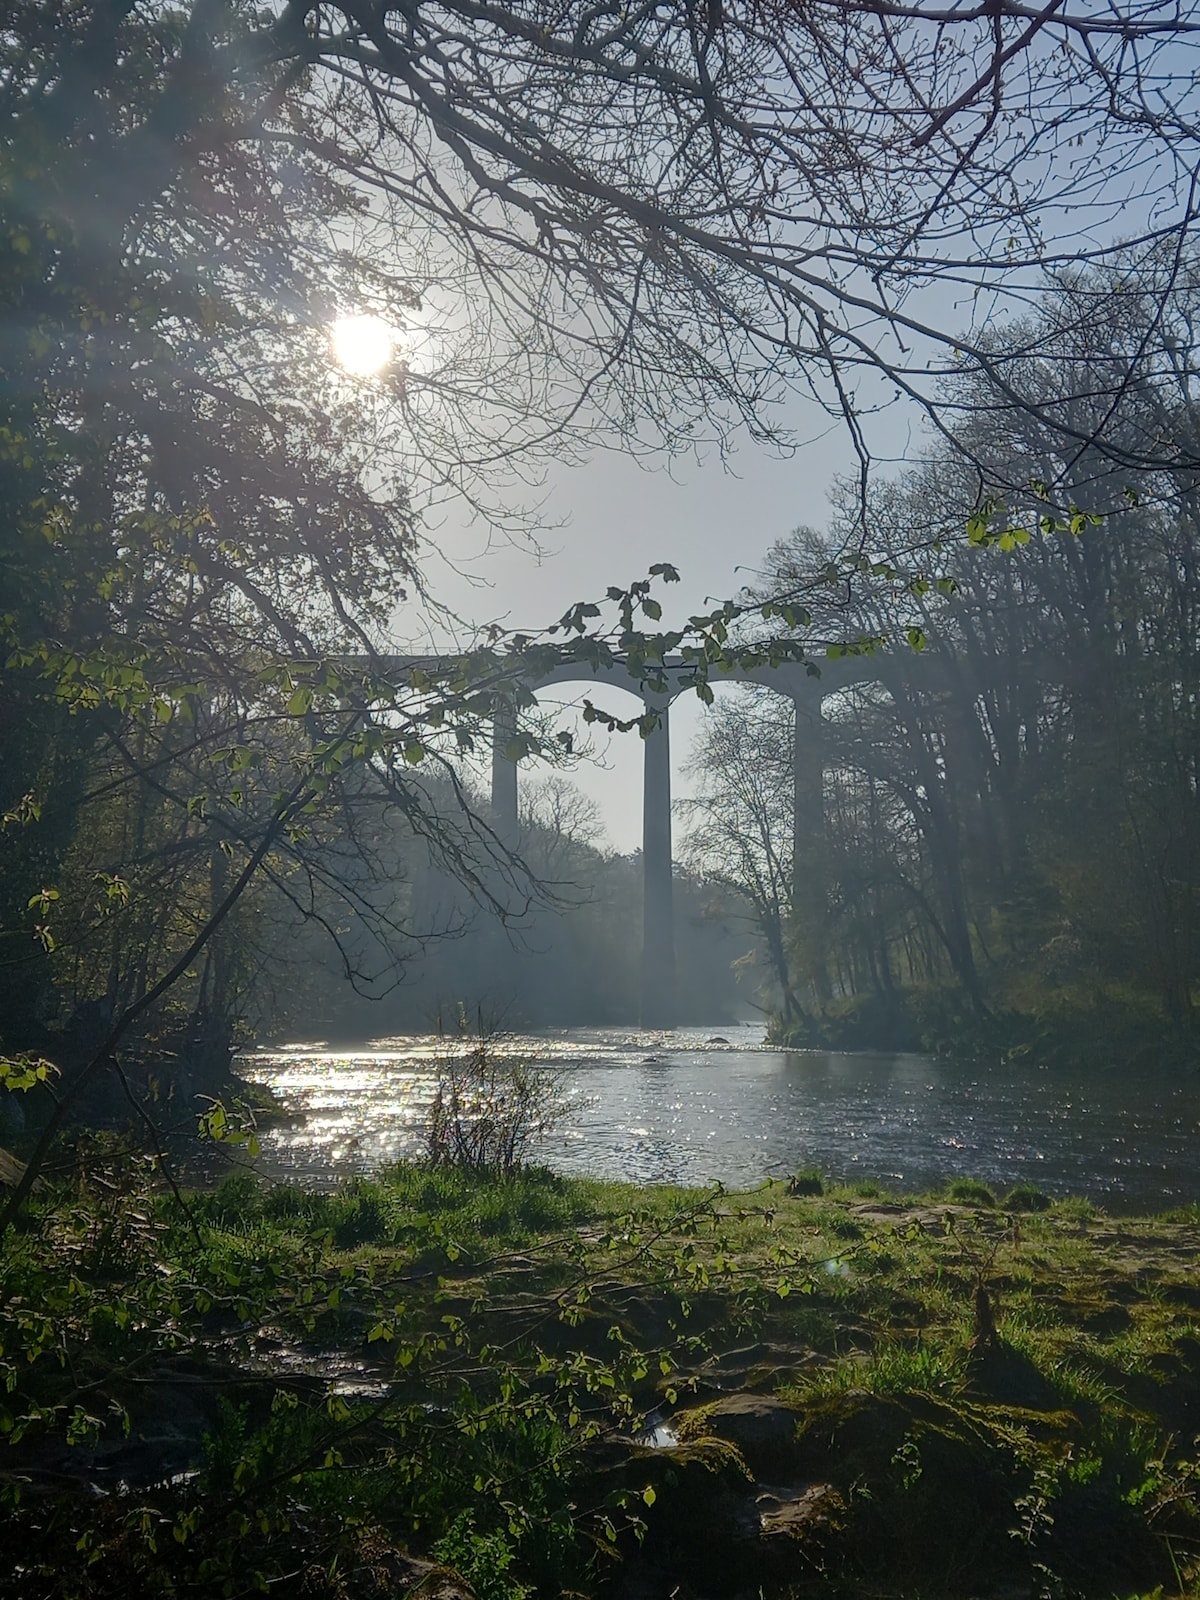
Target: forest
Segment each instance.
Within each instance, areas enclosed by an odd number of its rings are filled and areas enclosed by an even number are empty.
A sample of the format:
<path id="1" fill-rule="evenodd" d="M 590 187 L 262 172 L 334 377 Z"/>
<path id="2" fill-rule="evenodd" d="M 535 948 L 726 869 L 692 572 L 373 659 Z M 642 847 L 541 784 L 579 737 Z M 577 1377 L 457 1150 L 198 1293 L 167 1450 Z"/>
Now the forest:
<path id="1" fill-rule="evenodd" d="M 465 925 L 467 900 L 514 931 L 557 891 L 490 823 L 461 767 L 504 728 L 513 758 L 568 758 L 572 737 L 537 714 L 527 679 L 559 664 L 632 673 L 654 695 L 669 657 L 701 700 L 730 669 L 877 649 L 896 692 L 866 689 L 826 702 L 827 796 L 807 849 L 759 899 L 781 1013 L 886 1012 L 900 988 L 933 995 L 929 1043 L 1009 1014 L 1120 1009 L 1185 1036 L 1192 983 L 1189 710 L 1192 291 L 1186 112 L 1153 86 L 1175 81 L 1192 35 L 1154 12 L 1121 25 L 1069 15 L 997 44 L 975 17 L 928 30 L 919 3 L 898 36 L 868 8 L 804 18 L 648 16 L 605 30 L 498 10 L 475 47 L 454 7 L 393 23 L 332 5 L 67 6 L 24 0 L 4 28 L 4 550 L 2 1009 L 10 1081 L 66 1072 L 66 1102 L 160 1056 L 186 1075 L 225 1061 L 238 1019 L 265 1008 L 269 970 L 299 924 L 359 989 L 390 988 L 422 949 Z M 527 635 L 448 618 L 456 650 L 394 681 L 388 654 L 439 613 L 425 582 L 429 518 L 452 497 L 501 537 L 531 530 L 538 472 L 602 444 L 655 458 L 725 450 L 741 435 L 787 450 L 774 406 L 796 387 L 847 428 L 859 467 L 834 528 L 775 551 L 756 591 L 679 615 L 677 568 L 657 560 Z M 872 418 L 906 404 L 937 444 L 898 471 L 873 459 Z M 336 354 L 353 327 L 404 331 L 371 372 Z M 443 873 L 457 888 L 425 895 L 380 860 L 388 836 L 409 840 L 414 874 Z M 1078 141 L 1071 161 L 1022 165 L 1026 123 Z M 987 315 L 935 316 L 930 286 L 968 287 Z M 811 71 L 829 92 L 799 116 L 786 83 Z M 714 855 L 700 829 L 683 853 L 711 882 Z M 954 231 L 992 241 L 961 261 L 945 254 Z M 773 822 L 768 877 L 793 849 Z M 1096 242 L 1083 251 L 1065 216 L 1086 217 Z M 694 988 L 716 970 L 697 946 Z M 749 711 L 746 739 L 777 737 Z M 920 83 L 947 85 L 941 111 Z"/>
<path id="2" fill-rule="evenodd" d="M 848 487 L 840 518 L 827 530 L 800 529 L 769 552 L 762 593 L 810 587 L 809 626 L 821 637 L 865 641 L 864 682 L 829 694 L 801 733 L 804 762 L 824 778 L 793 831 L 795 710 L 788 700 L 761 688 L 721 700 L 695 754 L 688 860 L 740 895 L 764 952 L 771 951 L 780 1036 L 822 1042 L 1099 1062 L 1194 1061 L 1200 889 L 1196 640 L 1198 502 L 1191 472 L 1164 472 L 1137 480 L 1015 410 L 990 383 L 959 383 L 973 411 L 973 453 L 1000 474 L 1028 470 L 1031 489 L 1002 508 L 977 508 L 975 474 L 948 452 L 935 450 L 871 492 L 868 561 L 897 575 L 885 590 L 867 569 L 834 593 L 818 588 L 821 573 L 857 543 L 858 495 Z M 1173 356 L 1197 312 L 1194 269 L 1182 269 L 1167 306 L 1149 302 L 1133 280 L 1072 273 L 1045 294 L 1026 324 L 1012 332 L 1015 381 L 1046 410 L 1070 409 L 1081 432 L 1100 428 L 1135 452 L 1149 438 L 1191 440 L 1197 417 L 1185 387 L 1169 407 L 1148 380 L 1148 368 Z M 1074 514 L 1049 515 L 1039 485 L 1069 483 Z M 936 587 L 924 579 L 929 550 L 945 552 Z M 1084 509 L 1122 494 L 1126 504 L 1101 518 Z"/>

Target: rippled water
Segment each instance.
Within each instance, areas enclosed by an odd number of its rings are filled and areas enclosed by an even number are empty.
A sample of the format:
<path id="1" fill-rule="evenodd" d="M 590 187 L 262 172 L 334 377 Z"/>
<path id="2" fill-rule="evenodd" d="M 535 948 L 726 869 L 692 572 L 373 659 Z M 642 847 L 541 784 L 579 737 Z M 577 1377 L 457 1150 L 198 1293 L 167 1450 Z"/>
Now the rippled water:
<path id="1" fill-rule="evenodd" d="M 540 1155 L 557 1170 L 642 1182 L 702 1183 L 716 1179 L 739 1189 L 802 1167 L 816 1167 L 830 1177 L 875 1180 L 898 1189 L 919 1189 L 952 1176 L 975 1176 L 1000 1189 L 1028 1179 L 1050 1193 L 1085 1194 L 1114 1207 L 1155 1207 L 1200 1199 L 1200 1078 L 1193 1074 L 1138 1074 L 1106 1069 L 1083 1073 L 1024 1066 L 968 1066 L 916 1056 L 784 1051 L 764 1046 L 759 1024 L 723 1029 L 726 1042 L 714 1042 L 707 1028 L 650 1032 L 590 1028 L 514 1038 L 505 1045 L 559 1069 L 574 1109 Z M 269 1174 L 322 1186 L 420 1151 L 420 1133 L 446 1042 L 431 1036 L 407 1036 L 336 1051 L 305 1043 L 244 1056 L 240 1070 L 273 1088 L 300 1120 L 265 1132 L 260 1167 Z"/>

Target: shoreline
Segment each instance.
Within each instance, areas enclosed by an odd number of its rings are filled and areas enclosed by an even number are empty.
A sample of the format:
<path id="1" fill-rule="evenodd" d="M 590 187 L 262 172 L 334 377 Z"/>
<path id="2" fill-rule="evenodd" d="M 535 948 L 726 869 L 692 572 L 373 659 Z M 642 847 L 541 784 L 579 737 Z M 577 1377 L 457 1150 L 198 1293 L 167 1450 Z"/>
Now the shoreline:
<path id="1" fill-rule="evenodd" d="M 1200 1197 L 1196 1141 L 1200 1134 L 1200 1105 L 1196 1080 L 1176 1074 L 1148 1076 L 1135 1084 L 1118 1074 L 1080 1074 L 1022 1064 L 995 1073 L 916 1057 L 844 1056 L 722 1046 L 687 1035 L 688 1051 L 648 1047 L 642 1039 L 604 1037 L 540 1041 L 538 1066 L 555 1075 L 575 1107 L 544 1154 L 557 1169 L 579 1176 L 701 1184 L 714 1178 L 739 1189 L 808 1165 L 856 1182 L 917 1193 L 966 1169 L 1001 1195 L 1023 1180 L 1064 1196 L 1084 1189 L 1096 1202 L 1130 1214 Z M 418 1154 L 418 1130 L 434 1091 L 435 1061 L 399 1040 L 373 1057 L 297 1056 L 245 1061 L 240 1070 L 273 1086 L 288 1106 L 317 1113 L 308 1127 L 264 1139 L 274 1176 L 331 1185 L 343 1162 L 357 1172 L 377 1171 L 389 1161 Z M 535 1040 L 515 1042 L 518 1054 L 534 1054 Z"/>

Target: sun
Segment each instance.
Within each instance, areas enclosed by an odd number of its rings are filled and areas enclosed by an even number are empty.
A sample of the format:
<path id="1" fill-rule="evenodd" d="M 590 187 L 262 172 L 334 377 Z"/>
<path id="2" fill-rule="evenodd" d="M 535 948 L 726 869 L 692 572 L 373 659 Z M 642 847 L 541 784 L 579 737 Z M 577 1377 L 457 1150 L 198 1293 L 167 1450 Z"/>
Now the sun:
<path id="1" fill-rule="evenodd" d="M 391 360 L 394 353 L 395 341 L 393 331 L 383 319 L 373 314 L 355 314 L 338 317 L 332 326 L 330 336 L 335 357 L 344 370 L 351 374 L 364 377 L 380 372 Z"/>

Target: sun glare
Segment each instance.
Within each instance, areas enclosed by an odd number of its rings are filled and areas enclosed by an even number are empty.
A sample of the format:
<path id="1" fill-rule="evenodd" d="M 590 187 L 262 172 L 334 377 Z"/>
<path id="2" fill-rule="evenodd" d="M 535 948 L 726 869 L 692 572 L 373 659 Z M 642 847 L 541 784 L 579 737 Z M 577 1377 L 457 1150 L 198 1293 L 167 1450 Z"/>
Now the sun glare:
<path id="1" fill-rule="evenodd" d="M 331 328 L 331 340 L 336 360 L 348 372 L 357 376 L 369 376 L 382 370 L 393 357 L 395 343 L 393 331 L 383 319 L 372 314 L 339 316 Z"/>

